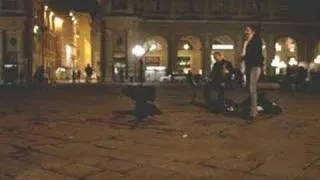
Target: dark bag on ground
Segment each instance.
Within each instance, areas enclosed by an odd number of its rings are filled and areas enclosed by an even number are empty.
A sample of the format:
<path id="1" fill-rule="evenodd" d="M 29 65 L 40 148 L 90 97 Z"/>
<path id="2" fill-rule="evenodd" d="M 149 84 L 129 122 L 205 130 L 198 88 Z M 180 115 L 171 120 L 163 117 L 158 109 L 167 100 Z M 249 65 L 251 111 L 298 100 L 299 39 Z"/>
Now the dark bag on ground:
<path id="1" fill-rule="evenodd" d="M 213 112 L 216 113 L 234 112 L 237 112 L 239 109 L 238 104 L 233 101 L 230 99 L 224 98 L 226 99 L 216 99 L 212 100 L 212 101 L 209 105 L 208 109 Z"/>

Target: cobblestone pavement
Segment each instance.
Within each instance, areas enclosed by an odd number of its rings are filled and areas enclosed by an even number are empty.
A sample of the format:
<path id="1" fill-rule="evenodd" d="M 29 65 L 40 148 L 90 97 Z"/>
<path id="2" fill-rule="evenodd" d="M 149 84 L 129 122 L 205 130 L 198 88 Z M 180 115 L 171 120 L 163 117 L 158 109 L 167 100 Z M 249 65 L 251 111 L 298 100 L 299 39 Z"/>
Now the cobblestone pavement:
<path id="1" fill-rule="evenodd" d="M 269 97 L 277 101 L 284 109 L 284 113 L 278 116 L 260 119 L 256 122 L 249 124 L 239 118 L 208 113 L 203 108 L 190 104 L 188 97 L 191 92 L 182 85 L 157 87 L 158 98 L 156 103 L 163 113 L 150 119 L 137 129 L 130 129 L 128 122 L 132 117 L 124 112 L 132 108 L 132 103 L 128 98 L 121 96 L 119 87 L 93 85 L 91 86 L 62 86 L 33 89 L 23 88 L 0 90 L 0 180 L 7 180 L 159 180 L 234 180 L 318 180 L 320 176 L 320 115 L 319 104 L 320 96 L 315 94 L 268 92 Z M 239 93 L 230 93 L 236 99 L 241 100 L 244 96 Z"/>

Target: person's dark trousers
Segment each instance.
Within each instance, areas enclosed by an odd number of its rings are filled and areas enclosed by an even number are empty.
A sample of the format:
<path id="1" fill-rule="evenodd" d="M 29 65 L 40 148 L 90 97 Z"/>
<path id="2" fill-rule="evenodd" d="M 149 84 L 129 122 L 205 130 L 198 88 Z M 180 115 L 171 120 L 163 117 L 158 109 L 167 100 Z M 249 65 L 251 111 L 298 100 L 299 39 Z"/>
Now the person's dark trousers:
<path id="1" fill-rule="evenodd" d="M 211 103 L 212 105 L 212 99 L 213 101 L 212 96 L 212 84 L 210 83 L 206 83 L 203 90 L 203 93 L 205 105 L 207 109 L 210 109 Z"/>
<path id="2" fill-rule="evenodd" d="M 225 82 L 221 82 L 218 84 L 217 91 L 217 96 L 218 100 L 224 100 L 225 98 Z"/>

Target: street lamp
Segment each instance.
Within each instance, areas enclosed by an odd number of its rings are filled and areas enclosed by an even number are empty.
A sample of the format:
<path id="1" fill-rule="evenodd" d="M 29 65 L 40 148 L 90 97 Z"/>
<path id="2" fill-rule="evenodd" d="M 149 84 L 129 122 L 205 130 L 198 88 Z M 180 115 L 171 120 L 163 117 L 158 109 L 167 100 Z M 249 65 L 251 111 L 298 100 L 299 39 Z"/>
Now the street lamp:
<path id="1" fill-rule="evenodd" d="M 139 82 L 142 83 L 143 81 L 143 59 L 142 61 L 143 56 L 147 53 L 147 50 L 141 45 L 135 45 L 132 50 L 132 54 L 138 58 L 139 62 Z"/>

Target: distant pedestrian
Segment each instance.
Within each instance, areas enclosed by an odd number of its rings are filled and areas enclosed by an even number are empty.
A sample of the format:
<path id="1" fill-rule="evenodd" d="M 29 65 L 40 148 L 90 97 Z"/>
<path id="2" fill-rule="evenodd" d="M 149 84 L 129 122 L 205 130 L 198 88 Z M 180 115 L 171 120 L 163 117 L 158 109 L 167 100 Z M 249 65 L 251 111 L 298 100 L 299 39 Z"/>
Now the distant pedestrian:
<path id="1" fill-rule="evenodd" d="M 80 84 L 81 81 L 81 72 L 80 68 L 77 72 L 77 79 Z"/>
<path id="2" fill-rule="evenodd" d="M 91 66 L 88 64 L 87 65 L 85 69 L 86 75 L 86 79 L 87 83 L 89 83 L 93 74 L 93 70 Z"/>
<path id="3" fill-rule="evenodd" d="M 73 70 L 72 73 L 72 82 L 75 83 L 76 83 L 76 80 L 77 74 L 76 70 Z"/>

